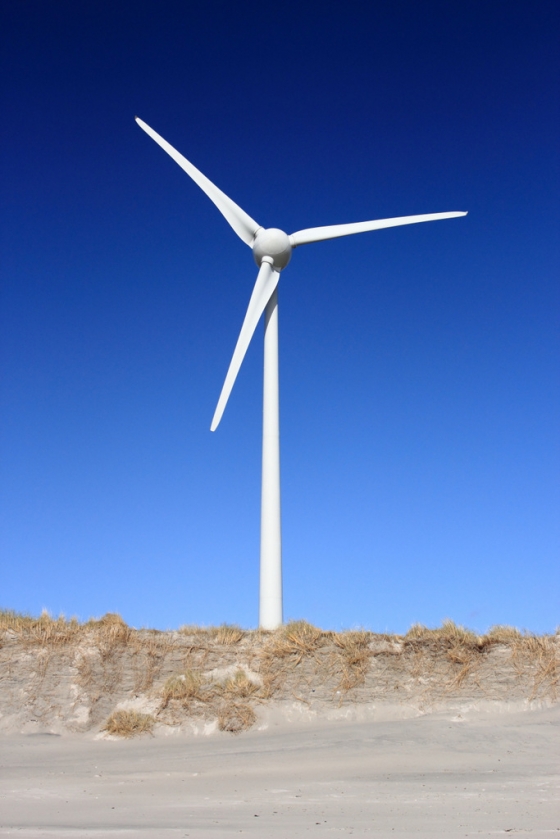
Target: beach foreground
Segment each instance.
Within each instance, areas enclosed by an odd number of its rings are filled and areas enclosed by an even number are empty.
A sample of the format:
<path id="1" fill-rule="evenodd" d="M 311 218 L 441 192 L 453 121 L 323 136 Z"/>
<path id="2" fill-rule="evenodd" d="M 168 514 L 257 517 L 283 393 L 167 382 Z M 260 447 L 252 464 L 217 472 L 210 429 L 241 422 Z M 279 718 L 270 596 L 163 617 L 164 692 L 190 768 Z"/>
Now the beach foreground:
<path id="1" fill-rule="evenodd" d="M 291 722 L 271 716 L 264 725 L 238 736 L 216 731 L 208 736 L 143 737 L 127 740 L 96 739 L 93 735 L 16 734 L 2 737 L 0 837 L 83 839 L 112 839 L 116 837 L 215 839 L 243 834 L 258 837 L 320 837 L 341 835 L 391 837 L 491 837 L 503 835 L 546 837 L 560 834 L 559 780 L 560 706 L 535 710 L 441 711 L 412 718 Z"/>

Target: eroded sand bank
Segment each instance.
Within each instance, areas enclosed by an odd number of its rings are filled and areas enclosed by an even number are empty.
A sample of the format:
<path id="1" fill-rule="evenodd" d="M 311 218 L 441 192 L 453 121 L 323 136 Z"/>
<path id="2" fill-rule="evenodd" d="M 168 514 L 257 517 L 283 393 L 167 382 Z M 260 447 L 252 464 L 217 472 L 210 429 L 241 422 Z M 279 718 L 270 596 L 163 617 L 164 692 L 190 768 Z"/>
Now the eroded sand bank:
<path id="1" fill-rule="evenodd" d="M 42 616 L 34 620 L 6 613 L 0 621 L 0 703 L 0 732 L 7 734 L 48 731 L 59 734 L 99 732 L 130 733 L 143 727 L 157 735 L 180 731 L 186 733 L 216 728 L 232 732 L 248 730 L 274 708 L 294 708 L 294 715 L 321 719 L 348 716 L 370 718 L 372 706 L 378 714 L 396 707 L 401 715 L 413 715 L 440 708 L 516 703 L 540 704 L 557 702 L 560 679 L 560 635 L 534 636 L 503 627 L 482 636 L 448 623 L 435 631 L 415 626 L 404 637 L 360 631 L 326 633 L 300 620 L 272 632 L 244 632 L 232 626 L 208 630 L 187 627 L 173 633 L 131 629 L 115 614 L 85 624 Z"/>

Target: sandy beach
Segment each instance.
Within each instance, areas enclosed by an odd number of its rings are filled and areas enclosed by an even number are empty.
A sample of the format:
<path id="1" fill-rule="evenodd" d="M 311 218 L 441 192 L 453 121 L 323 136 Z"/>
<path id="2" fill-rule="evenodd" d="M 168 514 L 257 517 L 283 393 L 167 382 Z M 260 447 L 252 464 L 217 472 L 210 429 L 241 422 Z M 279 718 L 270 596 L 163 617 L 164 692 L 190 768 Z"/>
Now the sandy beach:
<path id="1" fill-rule="evenodd" d="M 83 839 L 112 839 L 118 837 L 215 839 L 242 834 L 257 837 L 351 836 L 406 837 L 491 837 L 505 835 L 548 837 L 560 834 L 560 707 L 537 710 L 451 713 L 440 712 L 407 719 L 297 723 L 272 718 L 261 728 L 237 736 L 219 732 L 206 736 L 143 737 L 127 741 L 40 733 L 5 736 L 1 743 L 0 837 Z"/>

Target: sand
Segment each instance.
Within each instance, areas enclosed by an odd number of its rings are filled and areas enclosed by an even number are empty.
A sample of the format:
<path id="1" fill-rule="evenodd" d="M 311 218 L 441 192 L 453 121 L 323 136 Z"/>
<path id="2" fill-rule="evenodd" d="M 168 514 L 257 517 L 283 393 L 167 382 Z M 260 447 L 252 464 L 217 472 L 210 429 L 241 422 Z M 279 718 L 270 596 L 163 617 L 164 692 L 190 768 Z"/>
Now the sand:
<path id="1" fill-rule="evenodd" d="M 399 719 L 333 720 L 286 721 L 286 715 L 272 713 L 249 731 L 236 736 L 218 731 L 206 736 L 145 736 L 129 740 L 95 739 L 97 735 L 12 734 L 1 738 L 0 837 L 80 839 L 111 839 L 115 837 L 216 839 L 241 835 L 257 837 L 351 836 L 360 837 L 433 837 L 560 836 L 559 768 L 560 748 L 560 706 L 520 711 L 494 704 L 491 711 L 442 711 Z M 393 717 L 404 713 L 395 707 Z"/>

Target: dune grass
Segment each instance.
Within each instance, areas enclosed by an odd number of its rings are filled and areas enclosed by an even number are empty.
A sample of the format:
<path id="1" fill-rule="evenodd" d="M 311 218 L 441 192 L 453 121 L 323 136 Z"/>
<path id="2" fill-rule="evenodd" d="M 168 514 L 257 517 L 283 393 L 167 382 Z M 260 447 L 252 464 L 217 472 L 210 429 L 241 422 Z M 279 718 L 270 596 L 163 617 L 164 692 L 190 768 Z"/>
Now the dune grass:
<path id="1" fill-rule="evenodd" d="M 187 670 L 187 672 L 168 678 L 163 687 L 162 692 L 162 708 L 166 708 L 171 700 L 179 701 L 184 705 L 193 700 L 204 701 L 204 696 L 202 692 L 204 681 L 202 674 Z"/>
<path id="2" fill-rule="evenodd" d="M 67 619 L 63 614 L 55 618 L 45 611 L 38 617 L 34 617 L 3 608 L 0 612 L 0 632 L 11 632 L 20 637 L 39 644 L 53 646 L 71 643 L 89 632 L 95 634 L 99 639 L 114 643 L 126 643 L 129 639 L 132 631 L 119 614 L 109 613 L 98 619 L 92 618 L 85 622 L 80 622 L 74 617 Z"/>
<path id="3" fill-rule="evenodd" d="M 147 733 L 151 733 L 156 721 L 152 715 L 142 713 L 132 710 L 119 710 L 112 713 L 105 723 L 103 730 L 112 735 L 127 738 Z"/>
<path id="4" fill-rule="evenodd" d="M 249 678 L 244 670 L 240 670 L 223 680 L 213 680 L 200 672 L 189 670 L 167 679 L 161 691 L 161 702 L 159 712 L 176 711 L 177 707 L 190 711 L 191 715 L 212 716 L 216 718 L 220 730 L 237 733 L 253 725 L 256 715 L 248 700 L 261 698 L 261 686 Z"/>

